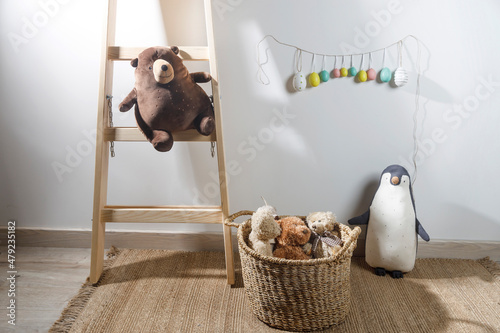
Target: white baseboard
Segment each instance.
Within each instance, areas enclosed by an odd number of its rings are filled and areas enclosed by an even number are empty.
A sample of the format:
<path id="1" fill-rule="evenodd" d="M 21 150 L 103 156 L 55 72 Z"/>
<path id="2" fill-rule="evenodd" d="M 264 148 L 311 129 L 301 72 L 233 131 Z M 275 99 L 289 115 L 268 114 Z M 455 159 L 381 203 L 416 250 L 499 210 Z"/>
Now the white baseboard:
<path id="1" fill-rule="evenodd" d="M 148 248 L 189 251 L 224 251 L 223 233 L 184 233 L 162 232 L 108 231 L 105 240 L 105 247 L 108 248 L 113 245 L 119 248 Z M 419 242 L 418 258 L 446 258 L 477 259 L 489 256 L 491 260 L 500 261 L 500 242 L 481 241 L 445 240 L 432 240 L 428 242 Z M 89 248 L 91 243 L 91 230 L 28 229 L 19 227 L 16 231 L 16 247 L 54 247 L 77 248 Z M 364 239 L 360 239 L 354 256 L 364 256 Z M 1 241 L 6 240 L 7 228 L 0 228 Z M 237 241 L 233 233 L 233 247 L 237 252 Z"/>

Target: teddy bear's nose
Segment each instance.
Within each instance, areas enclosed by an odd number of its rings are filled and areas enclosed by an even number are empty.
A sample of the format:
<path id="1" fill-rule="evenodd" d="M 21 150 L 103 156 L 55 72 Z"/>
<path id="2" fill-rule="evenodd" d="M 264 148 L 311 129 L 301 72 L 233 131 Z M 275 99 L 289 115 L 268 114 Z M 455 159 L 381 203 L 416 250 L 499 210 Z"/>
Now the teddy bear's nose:
<path id="1" fill-rule="evenodd" d="M 161 68 L 162 71 L 167 71 L 168 70 L 168 66 L 166 65 L 162 65 Z"/>

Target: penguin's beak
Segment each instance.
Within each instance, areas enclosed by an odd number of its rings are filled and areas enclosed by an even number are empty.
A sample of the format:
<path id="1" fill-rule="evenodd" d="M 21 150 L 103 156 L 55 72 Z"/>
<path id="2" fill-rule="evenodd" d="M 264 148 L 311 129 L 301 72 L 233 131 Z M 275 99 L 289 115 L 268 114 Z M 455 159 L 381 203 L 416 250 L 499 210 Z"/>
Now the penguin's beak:
<path id="1" fill-rule="evenodd" d="M 391 181 L 393 185 L 398 185 L 400 181 L 400 179 L 396 176 L 395 176 L 391 178 Z"/>

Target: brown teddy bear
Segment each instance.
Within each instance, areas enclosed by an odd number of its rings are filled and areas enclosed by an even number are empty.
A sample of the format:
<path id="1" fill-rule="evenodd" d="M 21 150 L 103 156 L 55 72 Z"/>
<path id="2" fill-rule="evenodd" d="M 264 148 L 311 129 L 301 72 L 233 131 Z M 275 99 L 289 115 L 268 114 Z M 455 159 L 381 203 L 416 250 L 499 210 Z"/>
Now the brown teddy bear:
<path id="1" fill-rule="evenodd" d="M 276 257 L 287 259 L 310 259 L 311 257 L 304 252 L 303 245 L 307 244 L 311 235 L 311 231 L 307 226 L 303 220 L 297 217 L 285 217 L 277 221 L 282 230 L 281 235 L 276 238 L 276 245 L 273 254 Z"/>
<path id="2" fill-rule="evenodd" d="M 164 152 L 171 150 L 173 143 L 172 132 L 195 128 L 201 135 L 210 135 L 215 127 L 214 113 L 212 104 L 209 97 L 197 83 L 211 81 L 211 75 L 205 72 L 189 73 L 178 54 L 180 50 L 175 46 L 171 47 L 153 47 L 145 49 L 139 56 L 131 61 L 131 65 L 135 68 L 135 86 L 118 107 L 121 112 L 129 111 L 135 104 L 135 115 L 138 126 L 156 150 Z"/>

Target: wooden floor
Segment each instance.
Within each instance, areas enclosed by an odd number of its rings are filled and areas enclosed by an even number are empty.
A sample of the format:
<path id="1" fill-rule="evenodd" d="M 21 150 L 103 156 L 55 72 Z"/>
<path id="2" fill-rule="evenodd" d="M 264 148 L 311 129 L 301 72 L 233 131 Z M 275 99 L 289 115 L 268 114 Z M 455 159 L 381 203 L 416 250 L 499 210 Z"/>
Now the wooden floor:
<path id="1" fill-rule="evenodd" d="M 9 287 L 7 279 L 8 266 L 6 253 L 2 251 L 1 256 L 0 271 L 4 275 L 0 277 L 0 293 L 1 297 L 0 318 L 0 332 L 47 332 L 52 325 L 56 321 L 68 302 L 78 291 L 80 287 L 85 281 L 89 273 L 90 261 L 90 248 L 55 248 L 23 247 L 16 249 L 15 262 L 17 273 L 15 287 L 16 321 L 15 327 L 7 323 L 8 318 L 6 309 Z"/>
<path id="2" fill-rule="evenodd" d="M 58 318 L 68 302 L 78 291 L 82 283 L 84 283 L 89 273 L 90 257 L 90 248 L 58 248 L 36 247 L 23 247 L 16 250 L 16 267 L 17 271 L 15 288 L 16 296 L 16 327 L 7 324 L 6 300 L 9 288 L 7 281 L 8 266 L 6 253 L 2 251 L 1 256 L 0 270 L 5 276 L 0 278 L 1 311 L 5 313 L 0 315 L 0 332 L 46 332 Z"/>

